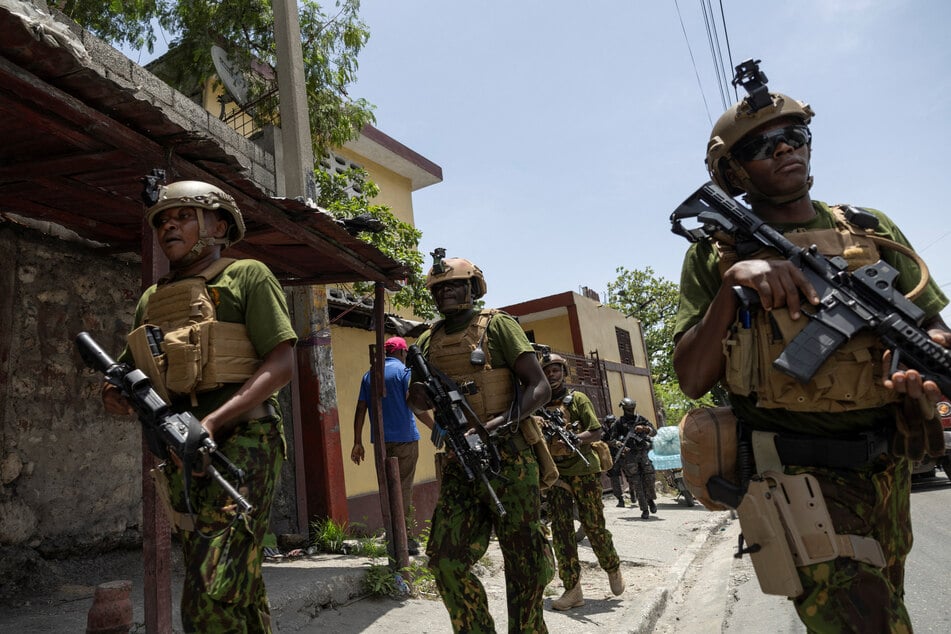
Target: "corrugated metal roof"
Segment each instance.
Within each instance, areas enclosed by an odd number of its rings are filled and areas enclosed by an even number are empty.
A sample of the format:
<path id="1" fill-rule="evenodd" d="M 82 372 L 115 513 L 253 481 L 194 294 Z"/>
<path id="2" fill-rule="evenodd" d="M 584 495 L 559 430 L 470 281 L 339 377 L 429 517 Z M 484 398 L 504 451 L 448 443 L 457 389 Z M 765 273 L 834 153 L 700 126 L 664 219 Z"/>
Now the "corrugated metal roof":
<path id="1" fill-rule="evenodd" d="M 228 137 L 229 130 L 208 115 L 208 126 L 194 126 L 197 106 L 121 55 L 64 20 L 29 14 L 30 3 L 1 0 L 0 13 L 0 211 L 56 222 L 91 240 L 103 243 L 109 252 L 141 252 L 143 235 L 143 178 L 155 168 L 165 169 L 170 180 L 191 179 L 209 181 L 234 195 L 249 227 L 246 239 L 226 252 L 232 257 L 252 257 L 267 263 L 284 284 L 319 284 L 369 280 L 389 283 L 407 276 L 403 266 L 348 233 L 329 215 L 297 200 L 272 198 L 253 177 L 245 152 L 264 154 L 241 137 Z"/>

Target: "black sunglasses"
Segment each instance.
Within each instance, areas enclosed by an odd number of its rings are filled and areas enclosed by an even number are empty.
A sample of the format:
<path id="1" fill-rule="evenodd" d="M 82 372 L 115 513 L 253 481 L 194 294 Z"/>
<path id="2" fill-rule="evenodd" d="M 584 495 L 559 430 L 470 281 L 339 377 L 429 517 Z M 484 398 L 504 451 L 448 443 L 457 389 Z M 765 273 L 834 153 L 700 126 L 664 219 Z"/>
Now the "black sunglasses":
<path id="1" fill-rule="evenodd" d="M 775 129 L 747 140 L 732 150 L 733 155 L 739 160 L 743 162 L 766 159 L 772 157 L 778 144 L 782 141 L 794 149 L 811 144 L 811 133 L 806 125 L 797 124 Z"/>

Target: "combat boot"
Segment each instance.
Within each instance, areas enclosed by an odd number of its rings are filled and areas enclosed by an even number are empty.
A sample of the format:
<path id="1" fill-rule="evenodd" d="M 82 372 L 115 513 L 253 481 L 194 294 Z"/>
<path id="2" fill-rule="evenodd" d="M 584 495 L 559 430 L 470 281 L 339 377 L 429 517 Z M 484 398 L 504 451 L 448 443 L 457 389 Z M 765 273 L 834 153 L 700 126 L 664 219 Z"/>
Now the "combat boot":
<path id="1" fill-rule="evenodd" d="M 650 513 L 655 514 L 657 513 L 657 508 L 654 500 L 648 500 L 648 505 Z"/>
<path id="2" fill-rule="evenodd" d="M 621 508 L 625 507 L 625 503 L 623 497 L 619 497 L 621 498 L 618 498 L 617 507 Z"/>
<path id="3" fill-rule="evenodd" d="M 563 611 L 571 608 L 583 606 L 585 603 L 580 580 L 572 589 L 566 590 L 560 598 L 553 600 L 551 605 L 553 609 Z"/>
<path id="4" fill-rule="evenodd" d="M 610 586 L 612 593 L 616 596 L 622 594 L 626 586 L 626 584 L 619 567 L 613 571 L 608 572 Z"/>

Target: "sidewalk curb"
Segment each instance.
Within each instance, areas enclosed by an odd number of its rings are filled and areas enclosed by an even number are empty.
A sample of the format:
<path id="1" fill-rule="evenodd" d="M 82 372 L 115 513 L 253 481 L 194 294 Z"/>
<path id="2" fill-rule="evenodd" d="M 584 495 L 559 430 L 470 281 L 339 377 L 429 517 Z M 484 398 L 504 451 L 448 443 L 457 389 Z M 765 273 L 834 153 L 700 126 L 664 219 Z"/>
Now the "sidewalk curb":
<path id="1" fill-rule="evenodd" d="M 710 537 L 730 522 L 730 514 L 723 512 L 717 512 L 710 517 L 698 531 L 698 534 L 690 545 L 669 570 L 663 586 L 650 590 L 648 600 L 637 610 L 637 614 L 623 615 L 621 621 L 635 624 L 625 631 L 634 634 L 646 634 L 653 631 L 658 620 L 666 608 L 671 592 L 678 587 L 684 578 L 687 570 L 695 560 Z"/>
<path id="2" fill-rule="evenodd" d="M 276 631 L 298 631 L 315 626 L 321 612 L 366 597 L 365 581 L 370 560 L 364 558 L 358 565 L 344 556 L 330 556 L 293 561 L 265 567 L 264 574 L 268 592 L 272 621 Z"/>

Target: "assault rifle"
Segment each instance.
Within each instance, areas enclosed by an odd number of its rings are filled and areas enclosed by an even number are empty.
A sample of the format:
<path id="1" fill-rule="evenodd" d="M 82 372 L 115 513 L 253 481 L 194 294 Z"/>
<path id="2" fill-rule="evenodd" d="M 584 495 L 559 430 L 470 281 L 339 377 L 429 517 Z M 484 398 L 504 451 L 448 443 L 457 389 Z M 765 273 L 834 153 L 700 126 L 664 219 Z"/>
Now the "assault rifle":
<path id="1" fill-rule="evenodd" d="M 615 464 L 620 464 L 619 460 L 624 452 L 625 448 L 633 449 L 639 444 L 651 444 L 650 437 L 636 431 L 636 427 L 642 424 L 648 424 L 635 422 L 630 428 L 628 432 L 625 436 L 613 459 Z"/>
<path id="2" fill-rule="evenodd" d="M 428 396 L 433 404 L 435 425 L 430 438 L 437 449 L 447 444 L 459 461 L 468 480 L 472 483 L 477 479 L 484 484 L 500 516 L 506 516 L 506 511 L 489 481 L 489 475 L 498 476 L 501 469 L 501 460 L 497 449 L 490 440 L 488 432 L 460 391 L 458 385 L 445 374 L 430 366 L 417 345 L 409 345 L 407 360 L 410 366 L 422 377 Z M 467 433 L 471 427 L 476 433 Z"/>
<path id="3" fill-rule="evenodd" d="M 239 515 L 251 512 L 253 506 L 221 474 L 212 463 L 216 463 L 241 485 L 245 473 L 217 450 L 217 446 L 195 416 L 189 412 L 175 413 L 154 389 L 150 380 L 142 371 L 114 361 L 95 341 L 87 332 L 81 332 L 76 338 L 76 343 L 83 361 L 88 367 L 104 374 L 107 381 L 120 389 L 122 394 L 131 404 L 142 424 L 145 440 L 150 452 L 162 460 L 168 460 L 170 451 L 182 461 L 185 478 L 190 477 L 192 470 L 207 454 L 212 462 L 204 466 L 204 472 L 213 478 L 235 502 L 239 510 Z"/>
<path id="4" fill-rule="evenodd" d="M 800 269 L 818 293 L 820 302 L 814 313 L 806 313 L 809 323 L 787 346 L 773 363 L 775 368 L 804 383 L 808 382 L 825 360 L 841 345 L 866 328 L 874 332 L 892 353 L 892 371 L 897 370 L 899 363 L 920 372 L 924 379 L 934 381 L 945 395 L 951 388 L 951 351 L 934 342 L 921 326 L 925 313 L 892 286 L 899 271 L 882 260 L 848 273 L 846 261 L 841 257 L 829 258 L 819 253 L 817 247 L 802 248 L 795 245 L 714 184 L 709 181 L 683 202 L 671 215 L 672 231 L 694 242 L 711 237 L 719 231 L 734 236 L 738 244 L 746 242 L 773 249 Z M 682 226 L 681 219 L 695 218 L 703 225 L 690 231 Z M 750 304 L 748 289 L 742 289 L 741 300 Z"/>
<path id="5" fill-rule="evenodd" d="M 590 462 L 586 458 L 580 450 L 580 446 L 581 442 L 576 435 L 567 429 L 565 422 L 563 413 L 561 409 L 549 410 L 544 408 L 540 408 L 534 413 L 543 418 L 546 424 L 542 425 L 542 430 L 545 435 L 547 440 L 557 437 L 573 451 L 586 465 L 590 466 Z"/>

